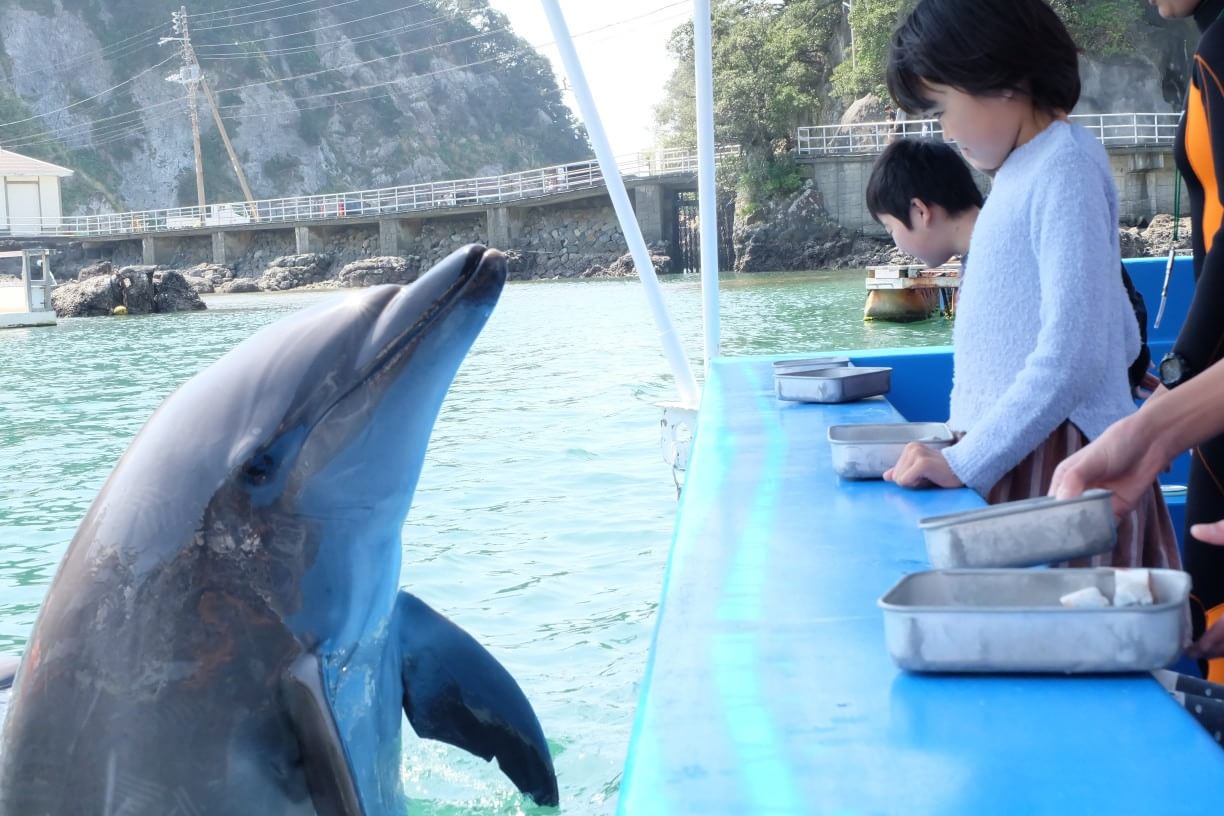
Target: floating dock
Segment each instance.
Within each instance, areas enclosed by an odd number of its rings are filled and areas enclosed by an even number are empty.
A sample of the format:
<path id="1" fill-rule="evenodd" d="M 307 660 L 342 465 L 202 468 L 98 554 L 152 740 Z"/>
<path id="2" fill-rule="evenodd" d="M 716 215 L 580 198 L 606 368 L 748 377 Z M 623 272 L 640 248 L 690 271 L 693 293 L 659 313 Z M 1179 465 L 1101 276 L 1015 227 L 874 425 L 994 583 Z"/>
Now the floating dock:
<path id="1" fill-rule="evenodd" d="M 914 322 L 924 320 L 941 313 L 948 317 L 954 316 L 957 294 L 961 280 L 959 264 L 946 264 L 939 267 L 930 268 L 918 265 L 889 265 L 868 267 L 866 286 L 868 293 L 864 313 L 864 319 L 894 322 Z"/>

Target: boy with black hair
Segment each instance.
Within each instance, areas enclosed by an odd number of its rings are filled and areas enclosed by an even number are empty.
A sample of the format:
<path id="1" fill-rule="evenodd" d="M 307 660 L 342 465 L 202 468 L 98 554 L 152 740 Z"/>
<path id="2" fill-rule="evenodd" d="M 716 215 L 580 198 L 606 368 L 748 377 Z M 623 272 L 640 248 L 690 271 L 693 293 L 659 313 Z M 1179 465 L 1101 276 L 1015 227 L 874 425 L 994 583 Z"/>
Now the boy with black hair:
<path id="1" fill-rule="evenodd" d="M 918 258 L 931 267 L 940 266 L 954 256 L 961 256 L 963 268 L 974 226 L 984 201 L 968 166 L 955 149 L 944 142 L 914 139 L 901 139 L 889 145 L 875 163 L 866 188 L 866 202 L 870 213 L 887 231 L 900 251 Z M 1127 370 L 1132 391 L 1155 386 L 1155 380 L 1147 373 L 1151 358 L 1146 336 L 1146 308 L 1123 266 L 1121 276 L 1137 319 L 1141 340 L 1140 353 Z"/>
<path id="2" fill-rule="evenodd" d="M 984 200 L 967 166 L 955 149 L 945 143 L 930 140 L 902 139 L 890 144 L 875 163 L 866 188 L 866 201 L 869 212 L 888 232 L 899 249 L 933 267 L 943 265 L 954 255 L 964 257 L 968 251 L 972 232 Z"/>

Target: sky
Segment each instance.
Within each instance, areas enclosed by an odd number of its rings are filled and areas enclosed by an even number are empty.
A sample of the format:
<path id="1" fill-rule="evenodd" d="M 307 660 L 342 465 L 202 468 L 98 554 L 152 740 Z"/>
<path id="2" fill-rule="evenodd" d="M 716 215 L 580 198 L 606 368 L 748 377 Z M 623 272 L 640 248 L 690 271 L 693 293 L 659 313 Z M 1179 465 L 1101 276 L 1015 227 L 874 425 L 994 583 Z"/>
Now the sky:
<path id="1" fill-rule="evenodd" d="M 654 147 L 653 108 L 662 99 L 664 84 L 675 66 L 665 48 L 670 32 L 692 16 L 692 0 L 559 0 L 614 152 L 619 156 Z M 558 79 L 567 85 L 564 67 L 552 42 L 551 30 L 539 0 L 489 0 L 489 5 L 506 14 L 515 32 L 551 60 Z M 581 122 L 573 94 L 567 91 L 564 98 Z"/>

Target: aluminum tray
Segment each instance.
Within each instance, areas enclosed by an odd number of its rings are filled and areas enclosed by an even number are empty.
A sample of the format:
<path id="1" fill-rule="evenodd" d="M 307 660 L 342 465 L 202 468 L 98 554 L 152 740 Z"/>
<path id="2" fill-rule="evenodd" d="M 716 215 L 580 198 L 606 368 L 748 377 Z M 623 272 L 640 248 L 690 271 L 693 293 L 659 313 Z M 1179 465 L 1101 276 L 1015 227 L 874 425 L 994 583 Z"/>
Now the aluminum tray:
<path id="1" fill-rule="evenodd" d="M 773 369 L 775 374 L 784 374 L 805 371 L 812 371 L 827 368 L 850 367 L 852 363 L 848 357 L 840 356 L 825 356 L 821 357 L 781 360 L 773 362 Z"/>
<path id="2" fill-rule="evenodd" d="M 1116 530 L 1110 491 L 1093 489 L 1074 499 L 1061 501 L 1046 497 L 1010 502 L 975 510 L 921 519 L 919 525 L 924 533 L 930 563 L 935 569 L 1017 567 L 1062 561 L 1107 552 L 1116 545 Z"/>
<path id="3" fill-rule="evenodd" d="M 775 379 L 778 398 L 791 401 L 827 403 L 844 403 L 887 393 L 890 387 L 891 367 L 843 367 L 777 375 Z"/>
<path id="4" fill-rule="evenodd" d="M 839 476 L 849 479 L 881 479 L 884 472 L 895 465 L 906 445 L 912 442 L 920 442 L 932 448 L 944 448 L 956 441 L 946 423 L 922 423 L 908 423 L 837 425 L 828 427 L 827 436 L 831 448 L 833 468 Z"/>
<path id="5" fill-rule="evenodd" d="M 1187 600 L 1190 589 L 1190 575 L 1176 570 L 1149 570 L 1155 604 L 1148 606 L 1092 608 L 1065 608 L 1059 603 L 1062 595 L 1094 585 L 1112 599 L 1116 569 L 1089 569 L 929 571 L 906 576 L 880 599 L 888 652 L 901 669 L 925 672 L 978 672 L 1073 673 L 1150 671 L 1174 662 L 1190 639 Z"/>

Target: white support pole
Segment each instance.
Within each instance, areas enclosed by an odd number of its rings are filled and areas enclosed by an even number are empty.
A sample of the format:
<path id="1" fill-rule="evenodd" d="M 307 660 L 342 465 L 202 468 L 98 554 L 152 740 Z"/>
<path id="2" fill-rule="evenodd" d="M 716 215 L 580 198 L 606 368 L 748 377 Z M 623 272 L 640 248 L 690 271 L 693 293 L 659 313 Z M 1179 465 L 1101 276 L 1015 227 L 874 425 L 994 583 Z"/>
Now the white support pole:
<path id="1" fill-rule="evenodd" d="M 699 392 L 690 366 L 663 300 L 660 286 L 620 172 L 602 124 L 563 14 L 557 0 L 541 0 L 596 155 L 617 217 L 645 290 L 648 302 L 662 341 L 664 352 L 676 381 L 681 402 L 687 407 L 697 408 L 699 402 Z"/>
<path id="2" fill-rule="evenodd" d="M 719 268 L 718 255 L 718 222 L 715 171 L 715 143 L 713 113 L 712 49 L 710 0 L 694 0 L 694 43 L 698 148 L 698 169 L 699 217 L 701 250 L 700 259 L 702 283 L 705 366 L 707 374 L 712 360 L 720 354 Z"/>

